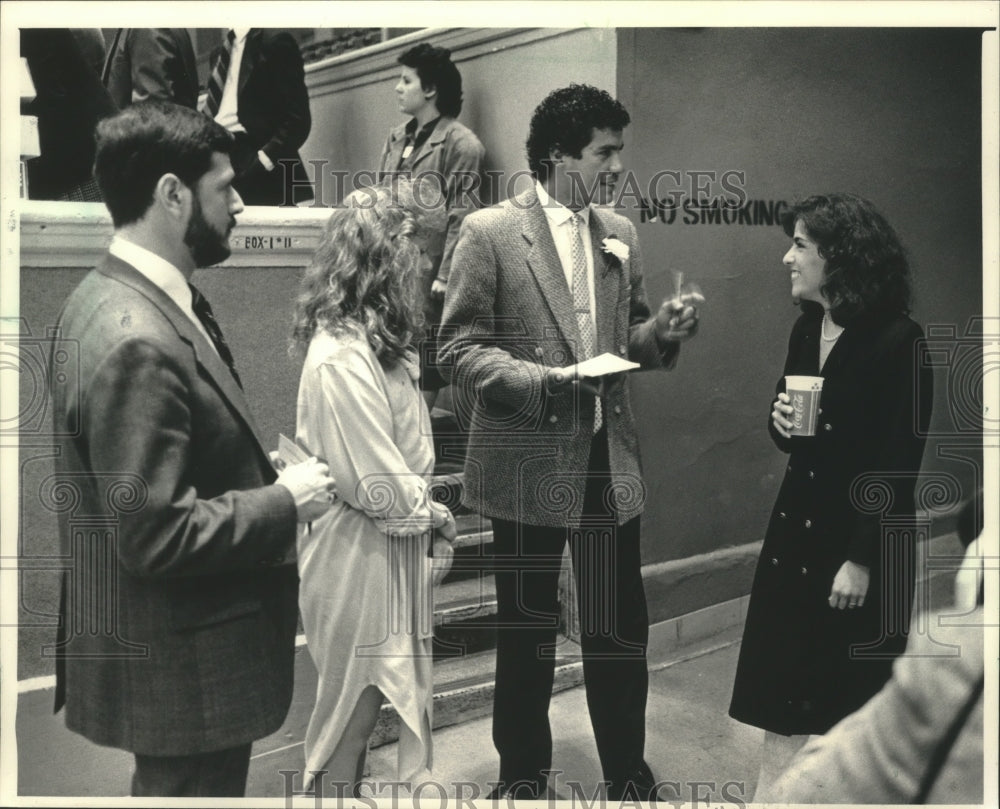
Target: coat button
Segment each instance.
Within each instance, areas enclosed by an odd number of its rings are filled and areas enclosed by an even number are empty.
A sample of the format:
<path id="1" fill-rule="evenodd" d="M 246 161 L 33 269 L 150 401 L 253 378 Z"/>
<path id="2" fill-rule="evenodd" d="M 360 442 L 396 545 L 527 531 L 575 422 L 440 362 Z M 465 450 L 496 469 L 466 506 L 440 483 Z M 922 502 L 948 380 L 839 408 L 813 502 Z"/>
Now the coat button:
<path id="1" fill-rule="evenodd" d="M 787 516 L 786 512 L 782 512 L 779 512 L 779 516 L 781 519 L 785 519 Z"/>
<path id="2" fill-rule="evenodd" d="M 771 558 L 770 563 L 771 561 L 772 566 L 776 566 L 779 564 L 779 560 L 776 558 Z"/>
<path id="3" fill-rule="evenodd" d="M 787 467 L 787 471 L 790 472 L 791 472 L 793 468 L 791 464 L 789 463 Z"/>
<path id="4" fill-rule="evenodd" d="M 812 521 L 808 519 L 804 520 L 804 525 L 807 529 L 812 527 Z"/>
<path id="5" fill-rule="evenodd" d="M 822 415 L 823 411 L 821 407 L 820 406 L 817 410 L 817 415 Z"/>
<path id="6" fill-rule="evenodd" d="M 536 356 L 538 357 L 542 357 L 543 355 L 543 349 L 540 347 L 536 347 L 535 352 Z"/>
<path id="7" fill-rule="evenodd" d="M 627 352 L 627 346 L 623 344 L 618 346 L 618 353 L 624 356 Z"/>
<path id="8" fill-rule="evenodd" d="M 550 424 L 551 423 L 556 423 L 558 420 L 558 416 L 554 414 L 549 417 Z"/>
<path id="9" fill-rule="evenodd" d="M 622 406 L 616 405 L 613 410 L 616 415 L 620 415 L 622 411 L 621 407 Z"/>
<path id="10" fill-rule="evenodd" d="M 828 432 L 832 431 L 833 427 L 830 423 L 826 423 L 825 425 L 824 423 L 824 430 Z"/>
<path id="11" fill-rule="evenodd" d="M 807 576 L 808 571 L 806 567 L 802 567 L 801 570 L 801 575 L 805 576 L 806 574 Z"/>
<path id="12" fill-rule="evenodd" d="M 815 472 L 810 470 L 808 473 L 808 478 L 810 479 L 814 479 L 815 477 Z"/>

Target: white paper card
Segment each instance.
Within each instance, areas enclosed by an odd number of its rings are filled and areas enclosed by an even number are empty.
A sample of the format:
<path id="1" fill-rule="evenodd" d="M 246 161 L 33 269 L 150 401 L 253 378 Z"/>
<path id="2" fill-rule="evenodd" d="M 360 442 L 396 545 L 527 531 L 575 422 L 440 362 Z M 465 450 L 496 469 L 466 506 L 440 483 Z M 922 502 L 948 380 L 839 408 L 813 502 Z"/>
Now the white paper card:
<path id="1" fill-rule="evenodd" d="M 293 465 L 304 462 L 310 457 L 299 445 L 282 433 L 279 433 L 278 449 L 279 459 L 288 465 Z"/>
<path id="2" fill-rule="evenodd" d="M 640 367 L 639 363 L 627 360 L 611 353 L 605 353 L 575 365 L 577 375 L 581 377 L 596 377 L 628 371 Z"/>

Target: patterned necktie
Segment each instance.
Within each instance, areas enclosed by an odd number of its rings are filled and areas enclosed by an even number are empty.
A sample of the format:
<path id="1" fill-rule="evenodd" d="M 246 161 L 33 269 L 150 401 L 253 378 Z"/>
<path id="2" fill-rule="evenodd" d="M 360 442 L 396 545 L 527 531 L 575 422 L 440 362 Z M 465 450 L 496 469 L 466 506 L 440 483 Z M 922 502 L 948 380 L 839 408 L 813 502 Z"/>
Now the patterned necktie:
<path id="1" fill-rule="evenodd" d="M 573 265 L 572 284 L 573 300 L 580 338 L 579 360 L 585 360 L 594 356 L 596 345 L 596 331 L 591 313 L 587 263 L 582 233 L 584 223 L 580 214 L 573 214 L 571 221 L 573 229 L 573 235 L 571 252 Z M 601 397 L 595 397 L 595 412 L 594 433 L 603 425 Z"/>
<path id="2" fill-rule="evenodd" d="M 210 117 L 214 119 L 220 107 L 224 88 L 230 64 L 232 50 L 235 39 L 235 32 L 230 29 L 217 62 L 208 81 L 206 102 L 204 112 Z"/>
<path id="3" fill-rule="evenodd" d="M 225 362 L 238 385 L 242 388 L 241 380 L 235 368 L 233 356 L 225 340 L 220 327 L 214 316 L 212 309 L 206 298 L 194 286 L 189 284 L 192 295 L 192 309 L 210 337 L 221 359 Z"/>

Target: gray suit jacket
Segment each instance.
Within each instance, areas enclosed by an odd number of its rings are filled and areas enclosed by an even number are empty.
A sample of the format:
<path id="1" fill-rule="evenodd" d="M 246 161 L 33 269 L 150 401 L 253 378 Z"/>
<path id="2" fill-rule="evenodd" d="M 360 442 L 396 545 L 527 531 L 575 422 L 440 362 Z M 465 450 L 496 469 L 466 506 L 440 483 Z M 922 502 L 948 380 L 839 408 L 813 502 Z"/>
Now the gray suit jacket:
<path id="1" fill-rule="evenodd" d="M 62 342 L 78 346 L 79 362 L 62 364 L 68 377 L 52 391 L 57 444 L 56 471 L 48 498 L 58 516 L 65 563 L 58 644 L 48 652 L 57 658 L 56 710 L 65 702 L 67 727 L 98 743 L 150 755 L 185 755 L 233 747 L 267 735 L 280 727 L 291 700 L 297 605 L 296 566 L 282 563 L 295 545 L 296 509 L 288 489 L 273 484 L 275 474 L 258 438 L 243 392 L 206 338 L 168 296 L 129 265 L 110 256 L 70 296 L 59 319 Z"/>
<path id="2" fill-rule="evenodd" d="M 471 434 L 465 469 L 466 504 L 487 516 L 540 526 L 573 525 L 580 520 L 594 421 L 593 395 L 548 395 L 542 382 L 546 369 L 577 363 L 579 339 L 572 299 L 544 213 L 533 188 L 513 199 L 466 217 L 454 256 L 455 267 L 445 304 L 441 334 L 440 371 L 453 385 L 457 415 Z M 642 281 L 642 260 L 634 225 L 616 213 L 596 209 L 591 212 L 590 231 L 593 244 L 598 354 L 609 352 L 638 362 L 645 368 L 671 368 L 675 362 L 679 347 L 672 343 L 662 352 L 658 346 Z M 619 524 L 642 512 L 645 492 L 641 479 L 639 449 L 627 384 L 611 385 L 603 405 Z M 622 263 L 602 250 L 602 240 L 612 235 L 629 246 L 630 257 Z"/>

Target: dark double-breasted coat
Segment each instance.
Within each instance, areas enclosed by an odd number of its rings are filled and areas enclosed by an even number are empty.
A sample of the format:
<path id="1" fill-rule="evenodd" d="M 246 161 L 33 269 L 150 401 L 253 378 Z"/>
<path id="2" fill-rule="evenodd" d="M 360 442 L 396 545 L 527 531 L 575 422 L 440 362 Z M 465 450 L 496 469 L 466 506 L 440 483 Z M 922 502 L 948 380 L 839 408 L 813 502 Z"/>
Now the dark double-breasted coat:
<path id="1" fill-rule="evenodd" d="M 932 395 L 930 369 L 918 369 L 918 344 L 924 333 L 910 318 L 868 316 L 847 326 L 819 371 L 821 312 L 804 312 L 793 328 L 784 370 L 785 375 L 820 375 L 824 378 L 817 435 L 784 439 L 767 419 L 772 439 L 790 457 L 765 537 L 753 584 L 730 710 L 733 718 L 779 733 L 822 733 L 877 692 L 890 675 L 892 661 L 905 647 L 915 578 L 914 491 L 923 451 Z M 870 568 L 868 596 L 861 608 L 838 610 L 827 603 L 835 574 L 847 559 Z M 778 381 L 777 392 L 785 391 L 784 376 Z"/>

